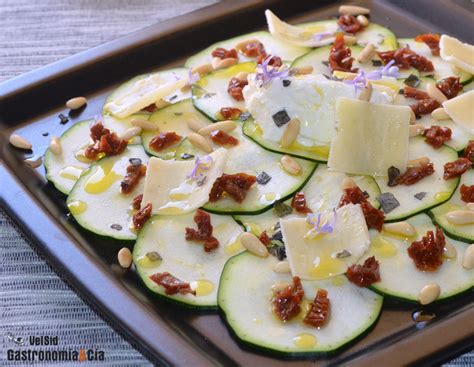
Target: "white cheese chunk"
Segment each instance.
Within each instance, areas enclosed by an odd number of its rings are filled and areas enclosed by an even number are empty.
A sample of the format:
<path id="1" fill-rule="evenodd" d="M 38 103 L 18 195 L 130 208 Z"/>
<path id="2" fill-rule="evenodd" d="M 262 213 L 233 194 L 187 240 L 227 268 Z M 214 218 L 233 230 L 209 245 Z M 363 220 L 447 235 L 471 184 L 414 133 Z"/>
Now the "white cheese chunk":
<path id="1" fill-rule="evenodd" d="M 446 112 L 453 121 L 458 125 L 466 130 L 472 134 L 474 134 L 474 90 L 470 91 L 462 94 L 452 99 L 448 100 L 443 103 L 443 107 Z"/>
<path id="2" fill-rule="evenodd" d="M 123 95 L 118 99 L 110 102 L 105 105 L 105 109 L 120 118 L 125 118 L 135 113 L 152 104 L 185 86 L 188 81 L 184 78 L 171 81 L 161 77 L 160 74 L 154 74 L 136 82 L 127 94 Z"/>
<path id="3" fill-rule="evenodd" d="M 328 167 L 332 170 L 346 173 L 379 176 L 386 176 L 388 167 L 395 166 L 404 172 L 408 158 L 409 128 L 411 109 L 407 106 L 379 105 L 353 99 L 339 98 L 336 107 L 337 133 L 331 144 Z"/>
<path id="4" fill-rule="evenodd" d="M 474 74 L 474 46 L 466 43 L 464 43 L 455 38 L 446 35 L 442 35 L 440 39 L 440 55 L 442 59 L 452 64 L 469 73 Z"/>
<path id="5" fill-rule="evenodd" d="M 209 155 L 212 159 L 212 164 L 205 170 L 199 170 L 198 174 L 201 174 L 207 178 L 200 180 L 192 180 L 188 178 L 195 166 L 195 162 L 191 161 L 184 161 L 164 160 L 154 157 L 150 158 L 147 169 L 145 181 L 145 185 L 142 202 L 142 206 L 152 203 L 152 214 L 178 215 L 186 213 L 198 208 L 208 202 L 209 194 L 216 179 L 222 175 L 227 159 L 227 149 L 220 148 Z"/>
<path id="6" fill-rule="evenodd" d="M 334 229 L 333 233 L 322 233 L 315 235 L 311 235 L 313 226 L 303 218 L 280 219 L 280 223 L 287 256 L 293 276 L 298 276 L 303 279 L 325 279 L 345 273 L 348 267 L 358 261 L 368 249 L 370 244 L 370 237 L 363 213 L 359 205 L 348 204 L 335 211 L 335 222 L 333 213 L 324 215 L 321 222 L 332 222 Z"/>

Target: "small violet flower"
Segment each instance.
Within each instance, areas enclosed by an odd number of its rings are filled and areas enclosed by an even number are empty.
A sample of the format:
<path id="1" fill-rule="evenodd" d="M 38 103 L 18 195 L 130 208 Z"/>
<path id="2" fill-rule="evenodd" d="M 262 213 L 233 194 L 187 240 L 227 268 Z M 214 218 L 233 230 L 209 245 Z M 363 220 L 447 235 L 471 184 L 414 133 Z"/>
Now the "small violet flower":
<path id="1" fill-rule="evenodd" d="M 353 80 L 345 80 L 343 83 L 353 85 L 356 91 L 360 90 L 365 88 L 367 84 L 367 80 L 380 80 L 384 76 L 399 78 L 400 76 L 398 67 L 393 65 L 395 62 L 395 60 L 391 60 L 388 64 L 376 70 L 372 71 L 366 74 L 362 69 Z"/>
<path id="2" fill-rule="evenodd" d="M 213 162 L 213 160 L 211 156 L 207 155 L 208 156 L 200 157 L 196 157 L 194 167 L 190 174 L 186 176 L 188 180 L 196 181 L 202 179 L 203 175 L 202 173 L 199 173 L 200 170 L 203 171 L 207 170 L 212 166 Z"/>
<path id="3" fill-rule="evenodd" d="M 291 71 L 287 66 L 283 70 L 279 70 L 269 65 L 270 61 L 274 57 L 270 55 L 270 56 L 266 57 L 261 64 L 257 65 L 256 78 L 259 82 L 260 87 L 269 83 L 274 79 L 282 79 L 291 76 Z"/>
<path id="4" fill-rule="evenodd" d="M 305 235 L 311 238 L 321 233 L 333 233 L 335 226 L 337 218 L 337 214 L 335 209 L 333 209 L 333 219 L 323 224 L 321 222 L 321 213 L 318 214 L 317 217 L 312 213 L 307 214 L 306 222 L 314 227 Z"/>
<path id="5" fill-rule="evenodd" d="M 189 68 L 188 75 L 188 82 L 190 85 L 195 83 L 200 80 L 200 76 L 197 72 L 193 74 L 192 72 L 192 68 Z"/>
<path id="6" fill-rule="evenodd" d="M 326 38 L 334 35 L 334 32 L 325 31 L 327 32 L 323 32 L 317 33 L 313 35 L 313 39 L 316 41 L 320 41 Z"/>

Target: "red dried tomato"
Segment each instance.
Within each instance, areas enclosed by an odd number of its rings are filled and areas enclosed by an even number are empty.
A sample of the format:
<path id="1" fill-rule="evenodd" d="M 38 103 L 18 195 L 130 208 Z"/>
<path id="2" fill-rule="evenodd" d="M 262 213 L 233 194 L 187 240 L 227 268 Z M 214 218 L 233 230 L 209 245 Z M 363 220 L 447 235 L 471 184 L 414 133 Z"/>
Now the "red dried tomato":
<path id="1" fill-rule="evenodd" d="M 127 173 L 125 177 L 121 182 L 121 191 L 123 194 L 127 194 L 131 192 L 136 187 L 139 182 L 141 177 L 145 176 L 146 172 L 146 166 L 142 164 L 130 164 L 127 168 Z"/>
<path id="2" fill-rule="evenodd" d="M 397 177 L 396 184 L 401 185 L 412 185 L 416 183 L 425 177 L 429 176 L 435 172 L 434 167 L 432 163 L 429 163 L 414 167 L 409 167 L 404 173 Z"/>
<path id="3" fill-rule="evenodd" d="M 474 140 L 470 140 L 467 146 L 464 150 L 464 152 L 463 157 L 468 159 L 472 161 L 474 164 Z"/>
<path id="4" fill-rule="evenodd" d="M 155 151 L 160 151 L 171 146 L 176 144 L 181 141 L 182 137 L 174 132 L 165 132 L 159 134 L 152 138 L 152 139 L 149 143 L 149 147 Z"/>
<path id="5" fill-rule="evenodd" d="M 470 203 L 474 202 L 474 185 L 470 185 L 470 186 L 463 184 L 462 184 L 460 188 L 461 200 L 465 202 Z"/>
<path id="6" fill-rule="evenodd" d="M 269 236 L 268 235 L 266 231 L 264 231 L 260 234 L 259 239 L 265 246 L 266 246 L 270 245 L 271 241 Z"/>
<path id="7" fill-rule="evenodd" d="M 305 194 L 302 192 L 297 192 L 293 198 L 291 203 L 291 207 L 295 209 L 297 212 L 302 213 L 312 213 L 311 209 L 309 209 L 306 205 L 306 201 Z"/>
<path id="8" fill-rule="evenodd" d="M 433 56 L 439 56 L 440 52 L 439 44 L 440 40 L 440 35 L 438 34 L 422 34 L 415 37 L 415 41 L 418 42 L 424 42 L 430 49 Z"/>
<path id="9" fill-rule="evenodd" d="M 273 306 L 273 311 L 281 320 L 285 322 L 289 320 L 299 314 L 301 310 L 300 304 L 304 296 L 304 291 L 299 277 L 295 276 L 293 279 L 293 284 L 289 285 L 285 288 L 281 290 L 275 292 L 271 301 Z"/>
<path id="10" fill-rule="evenodd" d="M 279 67 L 283 65 L 282 59 L 279 57 L 274 55 L 270 55 L 269 58 L 270 57 L 268 64 L 270 66 L 275 67 Z M 260 64 L 268 57 L 267 56 L 266 54 L 261 54 L 257 59 L 257 64 Z"/>
<path id="11" fill-rule="evenodd" d="M 411 98 L 419 100 L 428 99 L 430 98 L 428 94 L 429 93 L 427 93 L 423 91 L 409 86 L 405 86 L 404 91 L 404 96 L 408 98 Z"/>
<path id="12" fill-rule="evenodd" d="M 443 178 L 446 180 L 462 175 L 465 172 L 471 167 L 473 163 L 468 159 L 462 157 L 453 162 L 449 162 L 444 165 L 444 171 Z"/>
<path id="13" fill-rule="evenodd" d="M 432 62 L 426 58 L 422 56 L 417 54 L 413 51 L 408 48 L 401 48 L 394 51 L 379 52 L 378 55 L 382 60 L 384 64 L 388 64 L 391 60 L 395 60 L 395 65 L 402 69 L 407 69 L 411 67 L 423 72 L 430 72 L 434 71 L 434 68 Z"/>
<path id="14" fill-rule="evenodd" d="M 257 57 L 261 55 L 265 55 L 266 57 L 266 52 L 263 44 L 257 40 L 253 40 L 247 43 L 246 43 L 244 47 L 243 48 L 239 48 L 239 51 L 247 57 Z"/>
<path id="15" fill-rule="evenodd" d="M 355 16 L 348 14 L 346 15 L 341 15 L 338 20 L 337 23 L 338 25 L 344 32 L 354 34 L 361 30 L 363 28 Z"/>
<path id="16" fill-rule="evenodd" d="M 144 111 L 152 113 L 156 111 L 157 109 L 156 105 L 157 104 L 153 103 L 151 104 L 141 110 Z"/>
<path id="17" fill-rule="evenodd" d="M 240 79 L 238 78 L 234 77 L 229 81 L 227 91 L 231 97 L 238 101 L 243 101 L 244 99 L 242 91 L 245 86 L 248 85 L 248 81 L 245 79 Z"/>
<path id="18" fill-rule="evenodd" d="M 423 135 L 425 138 L 425 142 L 427 143 L 436 149 L 440 148 L 443 144 L 451 139 L 452 133 L 450 128 L 434 125 L 429 128 L 424 130 Z"/>
<path id="19" fill-rule="evenodd" d="M 97 157 L 100 153 L 99 148 L 94 145 L 93 145 L 86 147 L 86 149 L 84 151 L 84 156 L 88 159 L 93 160 L 97 159 Z"/>
<path id="20" fill-rule="evenodd" d="M 457 96 L 459 92 L 463 90 L 463 86 L 460 82 L 460 78 L 452 76 L 444 79 L 437 83 L 436 82 L 436 87 L 449 99 L 451 99 Z"/>
<path id="21" fill-rule="evenodd" d="M 242 112 L 240 109 L 236 108 L 229 107 L 225 107 L 220 109 L 220 113 L 223 118 L 232 120 L 237 119 L 239 118 Z"/>
<path id="22" fill-rule="evenodd" d="M 204 241 L 204 248 L 205 252 L 210 252 L 217 248 L 219 244 L 219 242 L 216 238 L 212 236 L 213 228 L 211 221 L 210 215 L 206 212 L 198 209 L 194 217 L 194 222 L 196 223 L 198 230 L 192 228 L 186 227 L 185 230 L 185 236 L 186 240 L 191 241 Z"/>
<path id="23" fill-rule="evenodd" d="M 224 48 L 218 47 L 220 48 L 216 48 L 211 54 L 213 57 L 217 57 L 221 59 L 232 58 L 238 58 L 238 55 L 237 50 L 233 49 L 227 50 Z"/>
<path id="24" fill-rule="evenodd" d="M 227 145 L 234 146 L 238 145 L 239 141 L 239 140 L 232 136 L 221 130 L 215 130 L 210 134 L 211 140 L 215 143 L 219 145 Z"/>
<path id="25" fill-rule="evenodd" d="M 416 116 L 420 116 L 431 113 L 435 109 L 440 107 L 440 103 L 438 101 L 431 98 L 427 98 L 429 99 L 424 99 L 419 101 L 416 105 L 412 105 L 410 106 L 415 114 Z"/>
<path id="26" fill-rule="evenodd" d="M 309 311 L 303 320 L 304 323 L 319 328 L 323 326 L 327 323 L 330 309 L 330 302 L 328 296 L 328 292 L 323 289 L 318 289 L 316 296 L 312 303 Z"/>
<path id="27" fill-rule="evenodd" d="M 211 237 L 205 240 L 204 244 L 204 248 L 205 252 L 211 252 L 217 248 L 218 248 L 219 244 L 219 242 L 216 237 Z"/>
<path id="28" fill-rule="evenodd" d="M 152 204 L 148 203 L 140 210 L 136 213 L 135 214 L 132 219 L 134 226 L 134 227 L 138 229 L 142 227 L 145 222 L 151 217 L 152 208 Z"/>
<path id="29" fill-rule="evenodd" d="M 374 256 L 370 257 L 371 258 L 366 259 L 363 265 L 354 264 L 350 266 L 347 270 L 346 275 L 350 281 L 360 287 L 366 287 L 376 282 L 380 281 L 379 263 Z"/>
<path id="30" fill-rule="evenodd" d="M 357 69 L 352 69 L 352 66 L 354 59 L 351 55 L 351 50 L 349 47 L 345 47 L 343 34 L 338 34 L 331 48 L 328 61 L 331 71 L 356 72 L 357 72 Z"/>
<path id="31" fill-rule="evenodd" d="M 413 242 L 407 249 L 408 254 L 414 261 L 417 268 L 423 271 L 436 271 L 442 264 L 443 260 L 442 256 L 444 251 L 445 239 L 443 232 L 436 226 L 436 235 L 434 235 L 433 231 L 428 231 L 424 237 L 419 241 Z"/>
<path id="32" fill-rule="evenodd" d="M 245 198 L 248 191 L 251 187 L 256 181 L 256 176 L 250 175 L 243 173 L 239 173 L 235 174 L 224 174 L 215 181 L 209 195 L 209 201 L 214 202 L 220 199 L 225 192 L 237 202 L 241 203 Z"/>
<path id="33" fill-rule="evenodd" d="M 101 121 L 98 121 L 90 127 L 90 135 L 91 139 L 95 142 L 99 141 L 102 136 L 107 134 L 110 133 L 110 130 L 106 129 Z"/>
<path id="34" fill-rule="evenodd" d="M 183 294 L 194 294 L 195 296 L 196 292 L 192 290 L 189 283 L 184 282 L 167 272 L 162 273 L 157 273 L 150 276 L 149 277 L 151 280 L 164 288 L 167 295 L 173 295 L 178 293 Z"/>
<path id="35" fill-rule="evenodd" d="M 127 141 L 120 139 L 117 134 L 112 132 L 104 127 L 100 120 L 90 127 L 90 135 L 93 141 L 93 144 L 87 147 L 84 152 L 85 157 L 89 159 L 96 159 L 99 153 L 104 153 L 110 156 L 119 154 L 123 152 L 127 146 Z"/>
<path id="36" fill-rule="evenodd" d="M 138 194 L 132 201 L 132 208 L 136 210 L 139 210 L 141 206 L 141 203 L 143 198 L 143 194 Z"/>

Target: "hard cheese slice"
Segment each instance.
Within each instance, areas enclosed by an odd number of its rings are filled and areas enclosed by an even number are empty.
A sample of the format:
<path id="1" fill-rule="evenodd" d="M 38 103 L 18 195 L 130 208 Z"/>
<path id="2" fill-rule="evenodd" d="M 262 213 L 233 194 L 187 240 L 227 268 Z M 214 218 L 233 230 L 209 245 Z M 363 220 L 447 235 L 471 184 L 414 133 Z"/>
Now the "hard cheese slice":
<path id="1" fill-rule="evenodd" d="M 354 174 L 381 176 L 387 175 L 387 169 L 391 166 L 395 166 L 403 171 L 406 167 L 408 154 L 409 132 L 409 126 L 411 110 L 408 106 L 378 105 L 354 99 L 338 98 L 336 105 L 337 132 L 331 144 L 328 165 L 331 170 Z"/>
<path id="2" fill-rule="evenodd" d="M 163 160 L 158 158 L 152 157 L 149 162 L 145 182 L 145 187 L 141 206 L 152 203 L 152 214 L 180 215 L 194 210 L 207 203 L 212 186 L 216 179 L 222 175 L 226 163 L 227 155 L 227 150 L 223 148 L 219 148 L 208 156 L 212 159 L 205 169 L 199 169 L 195 173 L 195 180 L 187 177 L 192 174 L 196 162 L 188 161 L 183 161 Z M 206 161 L 204 156 L 201 160 Z"/>
<path id="3" fill-rule="evenodd" d="M 117 100 L 111 101 L 105 105 L 105 109 L 114 115 L 120 118 L 125 118 L 139 111 L 153 103 L 184 87 L 189 82 L 185 77 L 174 81 L 169 81 L 163 78 L 158 74 L 154 74 L 137 81 L 133 86 L 128 93 L 122 96 Z"/>
<path id="4" fill-rule="evenodd" d="M 440 39 L 440 55 L 442 59 L 458 67 L 463 70 L 468 72 L 474 75 L 474 46 L 466 43 L 464 43 L 455 38 L 446 35 L 442 35 Z"/>
<path id="5" fill-rule="evenodd" d="M 446 112 L 455 123 L 469 132 L 474 134 L 474 90 L 462 94 L 452 99 L 445 101 L 443 104 L 444 109 Z"/>
<path id="6" fill-rule="evenodd" d="M 332 213 L 325 216 L 321 219 L 321 223 L 331 223 L 334 229 L 333 233 L 316 233 L 306 219 L 300 218 L 281 219 L 280 223 L 288 259 L 293 276 L 298 276 L 303 279 L 324 279 L 345 273 L 348 267 L 357 261 L 369 249 L 370 239 L 367 227 L 360 205 L 349 204 L 340 208 L 335 211 L 335 221 Z"/>

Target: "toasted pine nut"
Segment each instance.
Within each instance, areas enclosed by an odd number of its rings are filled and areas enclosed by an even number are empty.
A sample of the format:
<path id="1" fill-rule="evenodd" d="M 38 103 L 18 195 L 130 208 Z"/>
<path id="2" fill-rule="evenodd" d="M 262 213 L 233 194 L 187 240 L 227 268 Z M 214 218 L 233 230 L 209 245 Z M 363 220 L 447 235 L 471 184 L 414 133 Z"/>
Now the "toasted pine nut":
<path id="1" fill-rule="evenodd" d="M 425 128 L 423 125 L 418 124 L 414 124 L 409 126 L 409 137 L 414 137 L 420 135 L 424 132 Z"/>
<path id="2" fill-rule="evenodd" d="M 289 263 L 288 261 L 279 261 L 273 268 L 273 270 L 277 273 L 289 273 L 291 272 L 290 268 Z"/>
<path id="3" fill-rule="evenodd" d="M 354 36 L 344 35 L 344 41 L 345 45 L 353 45 L 357 43 L 357 38 Z"/>
<path id="4" fill-rule="evenodd" d="M 142 128 L 144 130 L 152 131 L 156 131 L 158 130 L 158 126 L 152 122 L 147 120 L 147 119 L 140 117 L 136 117 L 138 118 L 134 118 L 131 122 L 131 125 Z"/>
<path id="5" fill-rule="evenodd" d="M 140 134 L 142 129 L 141 128 L 137 126 L 132 126 L 134 127 L 129 128 L 123 132 L 120 136 L 121 139 L 127 141 Z"/>
<path id="6" fill-rule="evenodd" d="M 357 61 L 361 63 L 364 63 L 372 59 L 376 52 L 376 48 L 372 43 L 368 43 L 360 53 L 357 58 Z"/>
<path id="7" fill-rule="evenodd" d="M 367 82 L 367 84 L 365 88 L 362 91 L 359 96 L 359 100 L 368 102 L 370 101 L 373 89 L 372 84 L 369 82 Z"/>
<path id="8" fill-rule="evenodd" d="M 457 256 L 457 252 L 455 247 L 448 241 L 446 239 L 445 244 L 443 251 L 443 256 L 447 258 L 448 259 L 452 259 L 456 257 Z"/>
<path id="9" fill-rule="evenodd" d="M 294 142 L 298 135 L 300 131 L 300 123 L 299 119 L 295 118 L 290 120 L 290 121 L 287 125 L 285 130 L 281 137 L 280 144 L 283 148 L 288 148 Z"/>
<path id="10" fill-rule="evenodd" d="M 205 136 L 211 134 L 212 131 L 219 130 L 228 133 L 236 129 L 237 125 L 234 121 L 230 120 L 223 120 L 225 121 L 221 121 L 207 125 L 203 127 L 198 130 L 198 133 Z"/>
<path id="11" fill-rule="evenodd" d="M 431 117 L 436 120 L 445 120 L 450 119 L 450 117 L 446 112 L 443 107 L 441 107 L 436 109 L 431 112 Z"/>
<path id="12" fill-rule="evenodd" d="M 412 125 L 416 124 L 416 116 L 413 110 L 410 107 L 410 125 Z"/>
<path id="13" fill-rule="evenodd" d="M 160 109 L 168 106 L 172 104 L 172 103 L 169 102 L 165 100 L 161 99 L 159 99 L 159 100 L 155 102 L 155 105 L 157 109 Z"/>
<path id="14" fill-rule="evenodd" d="M 284 155 L 280 160 L 280 162 L 282 166 L 285 171 L 292 175 L 299 175 L 302 171 L 301 167 L 296 160 L 295 160 L 291 157 L 287 155 Z"/>
<path id="15" fill-rule="evenodd" d="M 235 49 L 240 50 L 238 51 L 245 49 L 246 46 L 251 43 L 255 43 L 260 42 L 256 39 L 248 39 L 250 40 L 245 40 L 240 42 L 235 45 Z"/>
<path id="16" fill-rule="evenodd" d="M 303 66 L 301 67 L 297 67 L 293 68 L 295 75 L 307 75 L 312 73 L 313 71 L 313 67 L 311 66 Z"/>
<path id="17" fill-rule="evenodd" d="M 239 72 L 235 77 L 238 79 L 243 80 L 247 80 L 248 74 L 247 72 Z"/>
<path id="18" fill-rule="evenodd" d="M 211 143 L 207 140 L 203 136 L 196 133 L 189 133 L 187 137 L 191 144 L 197 148 L 202 150 L 206 152 L 207 153 L 211 153 L 213 150 Z"/>
<path id="19" fill-rule="evenodd" d="M 207 63 L 192 68 L 192 74 L 197 73 L 200 75 L 203 75 L 209 73 L 213 71 L 213 67 L 211 64 Z"/>
<path id="20" fill-rule="evenodd" d="M 463 255 L 462 264 L 463 268 L 467 269 L 469 270 L 474 268 L 474 244 L 470 244 L 466 249 Z"/>
<path id="21" fill-rule="evenodd" d="M 447 97 L 437 88 L 435 84 L 431 83 L 428 83 L 426 87 L 427 92 L 429 96 L 433 99 L 434 99 L 440 103 L 447 101 Z"/>
<path id="22" fill-rule="evenodd" d="M 358 15 L 362 14 L 365 15 L 370 14 L 370 9 L 358 6 L 347 5 L 343 5 L 339 7 L 339 14 L 348 15 Z"/>
<path id="23" fill-rule="evenodd" d="M 131 266 L 132 262 L 132 254 L 130 250 L 128 248 L 124 247 L 119 251 L 117 256 L 119 265 L 123 268 L 128 268 Z"/>
<path id="24" fill-rule="evenodd" d="M 25 164 L 29 166 L 31 168 L 35 168 L 39 167 L 42 163 L 42 158 L 40 155 L 39 157 L 35 157 L 29 158 L 24 160 Z"/>
<path id="25" fill-rule="evenodd" d="M 62 151 L 62 148 L 60 139 L 57 137 L 51 137 L 49 147 L 51 151 L 54 155 L 60 155 Z"/>
<path id="26" fill-rule="evenodd" d="M 30 150 L 32 148 L 32 144 L 27 140 L 21 136 L 17 134 L 12 134 L 11 136 L 10 134 L 9 140 L 10 144 L 17 148 L 26 150 Z"/>
<path id="27" fill-rule="evenodd" d="M 242 233 L 240 237 L 240 241 L 243 247 L 253 254 L 260 257 L 266 257 L 270 254 L 269 253 L 267 249 L 263 243 L 253 234 L 249 232 L 244 232 L 246 233 Z"/>
<path id="28" fill-rule="evenodd" d="M 447 212 L 446 217 L 449 222 L 453 224 L 470 224 L 474 223 L 474 211 L 470 210 L 457 210 L 455 211 Z"/>
<path id="29" fill-rule="evenodd" d="M 186 124 L 188 125 L 189 129 L 194 130 L 192 131 L 198 132 L 203 128 L 207 126 L 208 125 L 204 122 L 196 119 L 188 119 L 190 120 L 186 120 Z"/>
<path id="30" fill-rule="evenodd" d="M 342 180 L 341 185 L 341 189 L 343 190 L 358 186 L 357 185 L 352 177 L 346 177 Z"/>
<path id="31" fill-rule="evenodd" d="M 435 283 L 432 283 L 425 285 L 421 290 L 418 296 L 418 301 L 419 299 L 420 304 L 425 305 L 429 304 L 433 302 L 439 297 L 441 290 L 439 285 Z"/>
<path id="32" fill-rule="evenodd" d="M 236 58 L 228 58 L 221 60 L 214 69 L 220 69 L 229 67 L 238 63 L 238 59 Z"/>
<path id="33" fill-rule="evenodd" d="M 383 230 L 387 232 L 399 235 L 408 237 L 412 237 L 416 235 L 417 234 L 416 230 L 414 226 L 407 222 L 403 221 L 404 222 L 387 223 L 383 225 Z"/>
<path id="34" fill-rule="evenodd" d="M 369 25 L 369 21 L 368 18 L 361 14 L 356 17 L 356 18 L 358 22 L 363 26 L 361 27 L 367 27 Z"/>
<path id="35" fill-rule="evenodd" d="M 80 108 L 87 104 L 87 99 L 84 97 L 74 97 L 76 98 L 69 99 L 66 103 L 66 107 L 72 110 L 75 110 Z"/>
<path id="36" fill-rule="evenodd" d="M 289 286 L 289 284 L 284 282 L 276 282 L 278 283 L 274 283 L 271 287 L 271 290 L 275 293 L 281 291 Z"/>
<path id="37" fill-rule="evenodd" d="M 221 60 L 219 57 L 213 57 L 212 62 L 211 60 L 211 64 L 213 68 L 213 69 L 217 69 L 217 67 Z"/>
<path id="38" fill-rule="evenodd" d="M 465 206 L 467 210 L 469 210 L 474 211 L 474 203 L 467 203 Z"/>
<path id="39" fill-rule="evenodd" d="M 407 162 L 407 166 L 408 168 L 413 167 L 418 167 L 423 166 L 429 163 L 430 163 L 430 159 L 427 157 L 421 157 L 416 159 L 410 160 Z"/>

